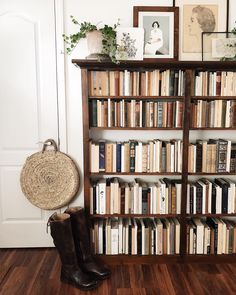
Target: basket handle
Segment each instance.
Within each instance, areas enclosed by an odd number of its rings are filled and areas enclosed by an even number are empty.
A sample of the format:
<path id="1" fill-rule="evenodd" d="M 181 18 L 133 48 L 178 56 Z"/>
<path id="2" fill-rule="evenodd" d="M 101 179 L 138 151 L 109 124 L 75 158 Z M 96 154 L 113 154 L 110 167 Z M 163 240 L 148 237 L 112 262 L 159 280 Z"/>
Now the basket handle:
<path id="1" fill-rule="evenodd" d="M 52 145 L 54 149 L 55 152 L 59 151 L 58 150 L 56 142 L 52 139 L 48 139 L 44 142 L 43 146 L 42 153 L 47 149 L 45 148 L 49 145 Z"/>

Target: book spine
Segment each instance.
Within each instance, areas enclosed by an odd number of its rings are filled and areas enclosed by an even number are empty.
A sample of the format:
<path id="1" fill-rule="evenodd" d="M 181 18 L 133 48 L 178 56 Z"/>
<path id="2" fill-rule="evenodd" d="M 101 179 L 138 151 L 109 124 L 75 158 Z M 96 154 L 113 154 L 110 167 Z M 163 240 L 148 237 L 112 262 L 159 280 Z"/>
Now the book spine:
<path id="1" fill-rule="evenodd" d="M 130 172 L 135 172 L 135 147 L 136 145 L 134 141 L 130 141 Z"/>
<path id="2" fill-rule="evenodd" d="M 121 143 L 117 143 L 116 148 L 116 172 L 121 172 L 121 145 L 122 145 Z"/>
<path id="3" fill-rule="evenodd" d="M 99 144 L 99 171 L 105 171 L 105 143 L 104 141 L 100 141 Z"/>

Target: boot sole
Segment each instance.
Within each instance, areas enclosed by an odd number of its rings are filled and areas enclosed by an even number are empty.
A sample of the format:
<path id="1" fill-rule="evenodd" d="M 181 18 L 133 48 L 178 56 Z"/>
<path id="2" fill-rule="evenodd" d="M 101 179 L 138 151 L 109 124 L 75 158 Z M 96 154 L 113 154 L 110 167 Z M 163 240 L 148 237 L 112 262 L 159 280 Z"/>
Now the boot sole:
<path id="1" fill-rule="evenodd" d="M 79 285 L 68 279 L 62 277 L 60 278 L 61 282 L 71 285 L 83 291 L 87 291 L 95 289 L 99 286 L 99 282 L 98 284 L 87 287 L 84 287 Z"/>

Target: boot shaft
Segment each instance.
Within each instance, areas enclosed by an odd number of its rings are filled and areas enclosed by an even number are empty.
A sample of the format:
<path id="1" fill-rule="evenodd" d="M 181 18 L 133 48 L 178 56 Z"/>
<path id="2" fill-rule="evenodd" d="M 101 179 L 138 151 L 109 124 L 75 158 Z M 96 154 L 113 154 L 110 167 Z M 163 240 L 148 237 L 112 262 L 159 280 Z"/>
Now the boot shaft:
<path id="1" fill-rule="evenodd" d="M 77 260 L 74 242 L 71 224 L 70 215 L 66 214 L 67 213 L 59 214 L 55 213 L 49 218 L 48 222 L 50 226 L 51 231 L 51 235 L 53 239 L 54 244 L 56 247 L 59 253 L 62 264 L 63 265 L 73 265 L 77 264 Z"/>
<path id="2" fill-rule="evenodd" d="M 69 214 L 71 218 L 72 230 L 74 236 L 74 240 L 78 259 L 84 261 L 85 261 L 90 259 L 92 254 L 91 252 L 91 248 L 89 236 L 89 227 L 86 216 L 84 208 L 80 207 L 72 207 L 68 209 L 64 212 Z"/>

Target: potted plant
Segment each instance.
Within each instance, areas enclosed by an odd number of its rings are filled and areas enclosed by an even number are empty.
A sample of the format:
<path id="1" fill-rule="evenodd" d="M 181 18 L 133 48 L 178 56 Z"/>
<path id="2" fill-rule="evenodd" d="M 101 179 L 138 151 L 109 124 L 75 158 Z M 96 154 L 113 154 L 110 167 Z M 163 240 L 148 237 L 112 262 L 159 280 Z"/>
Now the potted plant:
<path id="1" fill-rule="evenodd" d="M 112 62 L 118 63 L 116 56 L 117 47 L 116 38 L 116 29 L 119 24 L 119 22 L 113 26 L 104 25 L 102 28 L 98 28 L 97 25 L 94 25 L 89 22 L 84 22 L 80 23 L 71 15 L 71 19 L 74 24 L 79 26 L 78 32 L 74 34 L 68 35 L 63 34 L 64 42 L 67 44 L 66 51 L 69 55 L 77 45 L 82 38 L 87 38 L 88 49 L 90 54 L 89 57 L 93 57 L 95 56 L 100 60 L 105 57 L 109 57 Z"/>

